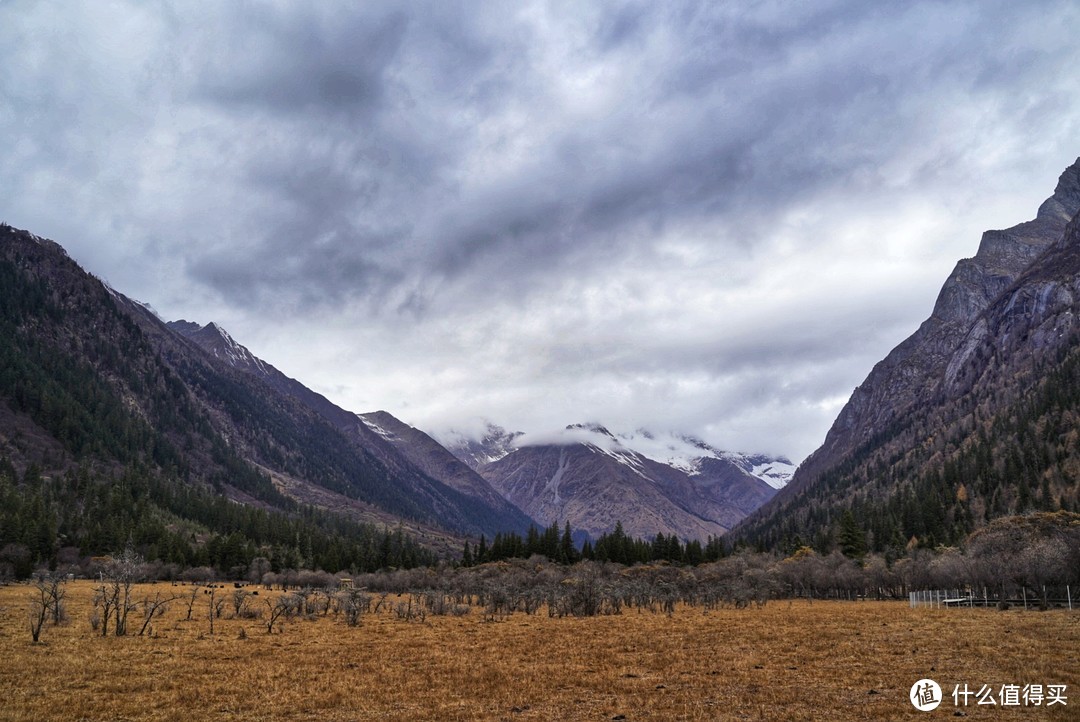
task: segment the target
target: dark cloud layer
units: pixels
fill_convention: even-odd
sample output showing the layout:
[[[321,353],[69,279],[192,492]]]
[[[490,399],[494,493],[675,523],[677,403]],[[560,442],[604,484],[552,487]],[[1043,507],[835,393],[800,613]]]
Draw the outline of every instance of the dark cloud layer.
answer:
[[[77,3],[58,6],[19,0],[0,4],[0,177],[3,219],[57,239],[91,270],[173,316],[216,318],[274,363],[360,410],[381,406],[419,424],[445,425],[478,413],[524,428],[595,418],[615,427],[660,424],[706,436],[716,444],[805,455],[819,442],[838,406],[880,356],[916,327],[955,260],[974,251],[980,230],[1028,218],[1078,151],[1077,9],[1070,2],[579,3]]]

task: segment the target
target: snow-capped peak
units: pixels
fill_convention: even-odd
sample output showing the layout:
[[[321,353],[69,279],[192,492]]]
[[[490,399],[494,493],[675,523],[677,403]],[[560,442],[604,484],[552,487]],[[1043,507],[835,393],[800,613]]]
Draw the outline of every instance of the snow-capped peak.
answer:
[[[750,473],[761,479],[774,488],[780,489],[787,485],[793,476],[797,467],[784,457],[772,461],[760,464],[754,466]]]
[[[606,454],[640,472],[643,458],[670,466],[692,476],[702,473],[702,464],[710,459],[726,461],[775,488],[782,488],[790,479],[796,467],[787,458],[758,454],[722,451],[695,437],[673,432],[658,433],[641,427],[631,432],[612,432],[608,427],[596,422],[571,424],[546,433],[507,433],[503,428],[485,420],[482,427],[469,432],[454,430],[439,433],[436,438],[456,455],[475,468],[497,460],[521,447],[586,445],[597,452]]]
[[[471,467],[475,469],[503,458],[515,450],[517,439],[522,436],[522,432],[510,432],[484,418],[469,419],[465,428],[452,428],[429,432],[436,440],[452,453]]]
[[[774,488],[780,489],[789,481],[796,467],[788,459],[760,454],[750,454],[720,450],[695,437],[672,432],[660,434],[644,429],[639,429],[631,433],[621,433],[616,436],[624,446],[648,458],[671,466],[691,475],[699,474],[703,460],[709,459],[722,459],[734,464],[747,473],[760,479]]]
[[[639,429],[633,432],[619,434],[618,439],[627,447],[648,458],[668,465],[690,474],[696,474],[703,458],[719,458],[719,452],[700,440],[692,437],[672,433],[658,434],[645,429]]]

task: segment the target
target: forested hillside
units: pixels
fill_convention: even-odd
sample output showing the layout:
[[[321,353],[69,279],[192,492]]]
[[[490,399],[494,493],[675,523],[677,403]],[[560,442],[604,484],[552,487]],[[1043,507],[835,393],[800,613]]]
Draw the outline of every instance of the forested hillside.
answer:
[[[170,331],[146,311],[82,271],[57,244],[4,225],[0,229],[0,472],[3,495],[0,523],[0,562],[24,574],[29,564],[55,563],[61,552],[86,556],[113,553],[133,543],[149,558],[184,565],[210,564],[224,571],[261,555],[273,564],[319,566],[327,570],[408,565],[433,559],[435,549],[446,550],[449,537],[430,525],[464,528],[491,513],[487,506],[402,465],[393,469],[355,445],[315,412],[257,380],[210,358],[205,352]],[[398,528],[403,519],[424,540],[425,550]],[[308,508],[308,498],[341,510],[345,515]]]

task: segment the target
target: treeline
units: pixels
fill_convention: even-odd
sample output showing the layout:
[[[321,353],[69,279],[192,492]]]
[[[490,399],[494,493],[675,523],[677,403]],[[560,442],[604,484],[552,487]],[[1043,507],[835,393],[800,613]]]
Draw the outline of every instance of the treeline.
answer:
[[[264,560],[268,572],[292,569],[320,569],[330,572],[357,572],[435,564],[437,556],[400,528],[390,529],[359,523],[329,512],[303,506],[290,513],[237,504],[216,493],[152,473],[130,470],[114,475],[95,473],[84,467],[53,477],[44,477],[34,465],[28,468],[20,479],[10,461],[0,458],[0,578],[26,578],[37,568],[86,568],[94,557],[114,554],[130,546],[147,560],[158,564],[164,577],[174,576],[188,568],[209,567],[225,578],[244,578],[255,560]]]
[[[931,550],[915,547],[893,561],[874,553],[852,558],[837,549],[823,555],[806,546],[788,554],[741,548],[722,558],[693,566],[671,564],[665,560],[629,565],[583,559],[572,565],[557,564],[542,556],[504,560],[471,566],[446,566],[357,576],[352,583],[372,593],[395,593],[484,607],[491,616],[547,609],[552,616],[614,614],[628,608],[671,612],[677,603],[706,607],[760,605],[777,598],[835,599],[907,599],[908,592],[927,589],[962,589],[972,596],[1005,602],[1023,597],[1043,607],[1064,603],[1070,586],[1074,605],[1080,578],[1080,515],[1066,512],[1039,513],[996,520],[967,538],[961,546]]]
[[[557,521],[541,531],[531,526],[525,537],[513,532],[497,534],[489,545],[485,536],[481,536],[475,548],[467,542],[460,562],[463,568],[485,563],[540,555],[557,564],[568,565],[584,560],[615,563],[630,566],[635,564],[662,561],[691,566],[714,561],[728,555],[730,551],[719,537],[710,537],[704,545],[698,540],[681,541],[677,536],[659,533],[651,540],[631,537],[625,532],[621,522],[617,522],[613,531],[603,534],[594,542],[585,538],[579,550],[575,543],[575,535],[569,523],[565,523],[561,531]]]

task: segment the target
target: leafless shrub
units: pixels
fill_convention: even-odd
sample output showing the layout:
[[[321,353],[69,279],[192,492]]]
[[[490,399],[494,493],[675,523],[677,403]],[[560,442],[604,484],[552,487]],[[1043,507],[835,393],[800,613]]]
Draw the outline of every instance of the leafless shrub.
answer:
[[[339,606],[344,616],[347,625],[353,627],[360,625],[361,616],[369,611],[371,606],[371,597],[362,589],[349,588],[338,592],[337,597]]]
[[[406,601],[396,603],[394,607],[394,613],[398,619],[406,621],[416,621],[421,622],[425,621],[427,612],[424,606],[422,594],[409,594]]]
[[[287,619],[299,616],[303,608],[303,599],[294,593],[292,594],[284,594],[280,596],[275,600],[266,599],[265,602],[269,613],[266,622],[268,634],[272,634],[274,626],[282,617]]]
[[[251,595],[250,591],[243,589],[235,589],[231,596],[231,602],[233,609],[233,614],[234,618],[240,617],[246,607],[247,601]]]
[[[186,598],[187,608],[186,621],[190,621],[192,617],[195,602],[199,595],[200,589],[198,586],[192,587]]]

